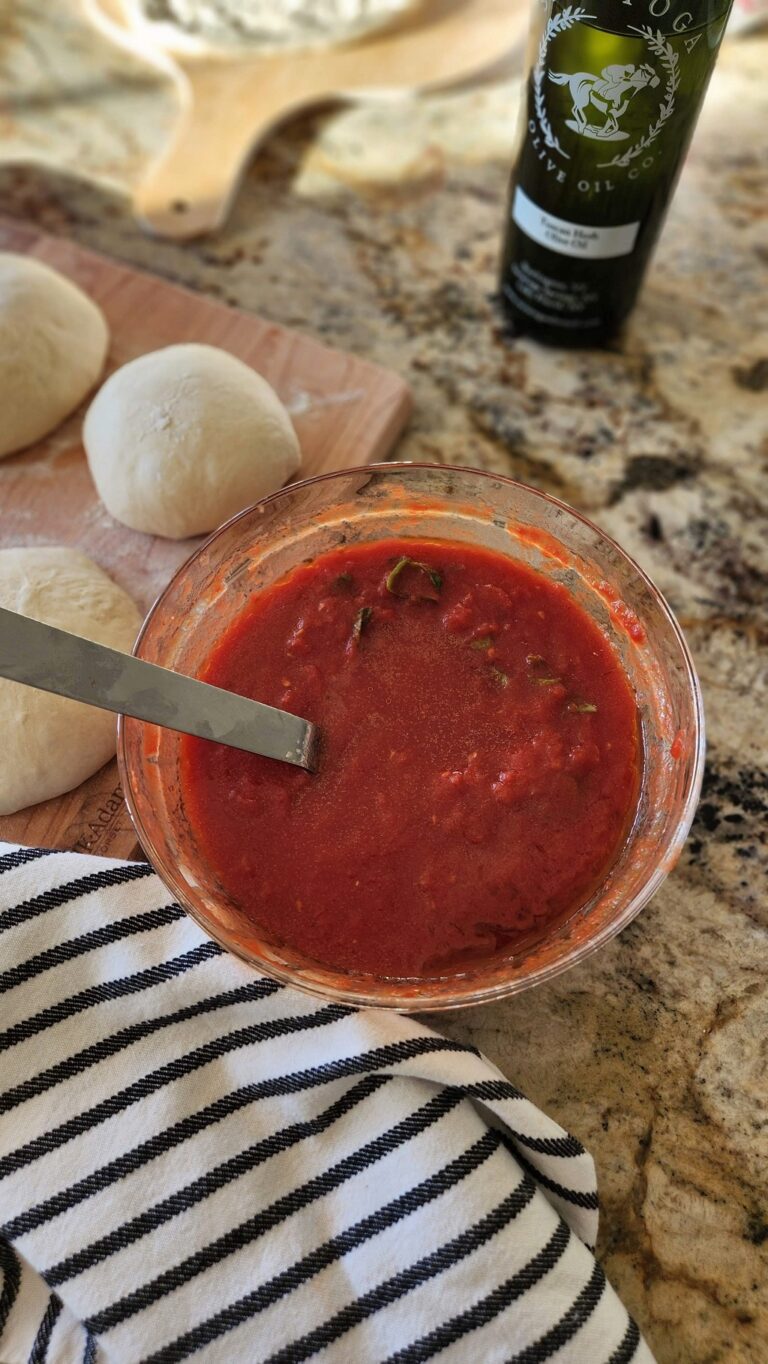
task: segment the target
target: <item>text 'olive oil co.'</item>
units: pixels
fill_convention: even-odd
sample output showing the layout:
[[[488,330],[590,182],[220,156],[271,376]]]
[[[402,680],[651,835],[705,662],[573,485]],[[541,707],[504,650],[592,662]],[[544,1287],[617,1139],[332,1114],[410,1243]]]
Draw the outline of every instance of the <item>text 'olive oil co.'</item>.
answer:
[[[512,178],[501,282],[501,301],[516,330],[556,344],[597,344],[613,335],[632,308],[673,192],[728,18],[731,0],[586,0],[578,5],[545,0],[535,5],[517,151]]]

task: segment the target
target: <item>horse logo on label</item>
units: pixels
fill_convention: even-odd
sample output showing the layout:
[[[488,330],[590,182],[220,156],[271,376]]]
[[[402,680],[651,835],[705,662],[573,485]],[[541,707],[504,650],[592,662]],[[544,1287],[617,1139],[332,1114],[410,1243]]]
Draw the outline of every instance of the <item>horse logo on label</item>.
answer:
[[[642,89],[658,87],[660,79],[649,64],[614,64],[604,67],[599,75],[582,71],[571,73],[548,71],[549,80],[558,86],[569,85],[573,118],[566,120],[566,126],[577,134],[588,138],[606,141],[626,140],[630,134],[620,129],[619,120],[627,109],[632,98]],[[605,118],[601,126],[591,122],[588,116],[593,110]]]

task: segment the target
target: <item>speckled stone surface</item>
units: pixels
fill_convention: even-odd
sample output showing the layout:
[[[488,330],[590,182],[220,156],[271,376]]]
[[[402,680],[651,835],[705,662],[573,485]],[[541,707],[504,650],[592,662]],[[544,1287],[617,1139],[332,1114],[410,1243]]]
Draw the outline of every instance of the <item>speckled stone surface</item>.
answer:
[[[226,231],[215,239],[183,246],[147,240],[131,221],[126,195],[175,115],[172,90],[159,75],[86,32],[75,19],[75,1],[20,0],[0,44],[1,130],[1,209],[391,365],[412,383],[417,407],[399,456],[469,464],[513,474],[567,498],[618,538],[666,592],[692,643],[706,698],[709,751],[703,798],[689,844],[673,876],[634,924],[600,954],[545,988],[506,1003],[437,1020],[443,1029],[479,1044],[526,1092],[589,1145],[597,1159],[603,1204],[601,1252],[608,1273],[642,1326],[661,1364],[756,1364],[768,1358],[768,899],[766,892],[766,642],[768,638],[768,147],[768,41],[758,37],[726,44],[655,264],[628,333],[611,353],[559,353],[505,340],[491,301],[517,90],[513,69],[481,88],[393,109],[353,110],[302,119],[273,139],[250,169]]]

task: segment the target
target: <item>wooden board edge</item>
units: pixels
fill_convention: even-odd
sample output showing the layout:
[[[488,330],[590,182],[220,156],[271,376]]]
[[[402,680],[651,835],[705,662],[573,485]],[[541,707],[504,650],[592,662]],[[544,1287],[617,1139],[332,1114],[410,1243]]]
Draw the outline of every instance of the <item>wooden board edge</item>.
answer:
[[[394,394],[398,392],[402,395],[397,404],[403,408],[402,424],[394,429],[395,437],[403,428],[411,413],[413,405],[412,391],[406,380],[395,371],[319,339],[311,333],[263,317],[259,314],[224,302],[208,294],[121,259],[82,245],[65,236],[42,231],[25,222],[0,214],[0,250],[18,250],[24,243],[26,253],[49,242],[68,247],[75,256],[90,257],[110,268],[147,281],[160,280],[165,288],[185,297],[204,302],[214,310],[259,322],[265,326],[276,326],[290,337],[309,343],[320,351],[342,356],[351,356],[360,367],[376,375]],[[7,246],[2,239],[8,232],[18,245]],[[387,436],[381,436],[377,444],[385,447]]]

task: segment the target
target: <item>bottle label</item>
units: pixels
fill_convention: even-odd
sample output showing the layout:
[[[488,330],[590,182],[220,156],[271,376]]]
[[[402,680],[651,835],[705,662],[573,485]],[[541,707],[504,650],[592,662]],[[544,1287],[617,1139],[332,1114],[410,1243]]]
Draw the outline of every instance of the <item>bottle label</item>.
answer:
[[[650,180],[678,141],[687,121],[692,91],[706,81],[727,14],[729,0],[708,0],[704,7],[695,0],[588,0],[580,6],[555,0],[547,9],[532,73],[532,104],[528,130],[542,169],[553,182],[566,187],[584,202],[604,201],[622,186],[628,188]]]
[[[605,227],[589,226],[573,223],[544,211],[518,186],[515,191],[512,208],[512,219],[532,240],[562,255],[587,259],[609,259],[629,254],[633,250],[640,225],[640,220],[621,225]]]

